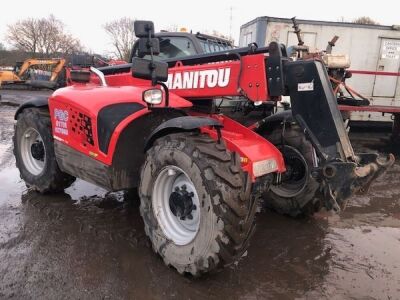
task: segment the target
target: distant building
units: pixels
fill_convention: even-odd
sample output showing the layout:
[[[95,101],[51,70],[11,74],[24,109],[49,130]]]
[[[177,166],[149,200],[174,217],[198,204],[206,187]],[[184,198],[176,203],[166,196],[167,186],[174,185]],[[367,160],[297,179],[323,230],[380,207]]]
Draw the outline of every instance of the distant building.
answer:
[[[328,42],[336,35],[340,37],[333,50],[333,54],[348,54],[351,60],[351,70],[388,72],[392,73],[400,73],[400,26],[365,25],[352,23],[303,20],[298,19],[297,21],[301,29],[304,42],[312,50],[324,50]],[[269,17],[265,16],[257,18],[241,26],[239,44],[245,46],[252,42],[256,42],[260,46],[266,46],[272,41],[277,41],[287,46],[297,45],[297,38],[292,27],[292,19]],[[383,105],[400,106],[400,76],[385,76],[373,74],[355,74],[346,82],[353,88],[368,98],[372,99],[372,105]],[[383,118],[381,113],[352,113],[352,120],[361,120],[390,121],[390,115]]]

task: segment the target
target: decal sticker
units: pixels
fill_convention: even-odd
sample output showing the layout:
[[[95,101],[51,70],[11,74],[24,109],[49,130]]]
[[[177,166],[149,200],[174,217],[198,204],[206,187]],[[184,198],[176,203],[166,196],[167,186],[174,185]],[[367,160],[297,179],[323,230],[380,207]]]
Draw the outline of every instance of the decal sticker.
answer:
[[[314,82],[312,81],[313,82],[305,83],[298,83],[298,90],[299,92],[306,91],[313,91],[314,89]]]
[[[207,88],[224,87],[228,86],[230,79],[231,68],[222,68],[220,69],[198,71],[194,71],[178,72],[168,74],[168,79],[166,83],[169,89],[200,89]]]
[[[68,136],[68,129],[67,125],[68,119],[68,110],[56,109],[54,110],[55,122],[55,133]]]

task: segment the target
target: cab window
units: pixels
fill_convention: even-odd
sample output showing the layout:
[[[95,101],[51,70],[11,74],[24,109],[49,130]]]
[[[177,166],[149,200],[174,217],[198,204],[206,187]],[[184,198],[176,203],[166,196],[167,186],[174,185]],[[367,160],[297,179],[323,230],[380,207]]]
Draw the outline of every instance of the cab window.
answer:
[[[171,59],[184,57],[197,54],[194,45],[188,38],[184,37],[159,37],[160,43],[160,53],[158,56],[154,56],[154,59],[159,61]],[[134,56],[138,56],[137,47],[134,51]],[[150,55],[147,55],[142,58],[150,59]]]
[[[233,49],[233,47],[229,44],[224,41],[218,40],[203,39],[199,39],[199,42],[202,47],[204,53],[212,53],[216,52],[225,51]]]
[[[188,39],[184,37],[172,37],[162,38],[161,36],[160,41],[160,56],[159,54],[160,59],[164,59],[177,58],[193,55],[197,54],[193,43]]]

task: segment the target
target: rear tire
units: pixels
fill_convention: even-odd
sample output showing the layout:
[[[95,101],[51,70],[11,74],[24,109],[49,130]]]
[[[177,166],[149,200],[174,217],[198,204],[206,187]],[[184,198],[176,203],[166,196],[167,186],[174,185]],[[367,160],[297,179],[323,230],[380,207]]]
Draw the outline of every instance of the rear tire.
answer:
[[[41,193],[54,192],[60,192],[71,185],[75,181],[75,177],[61,171],[58,166],[55,155],[50,116],[48,110],[43,108],[28,108],[19,113],[13,138],[14,148],[13,149],[16,161],[16,165],[20,172],[21,177],[29,187]]]
[[[154,251],[160,255],[166,264],[173,267],[180,273],[189,273],[196,277],[217,268],[231,264],[240,258],[247,249],[249,239],[255,228],[255,216],[257,201],[250,195],[251,183],[247,175],[242,171],[238,155],[228,151],[223,143],[217,143],[206,135],[194,133],[178,133],[159,138],[147,152],[146,159],[141,172],[141,180],[139,191],[141,202],[140,210],[144,221],[146,234],[150,238]],[[174,199],[183,199],[178,203],[186,205],[175,205]],[[195,209],[185,211],[185,207],[193,208],[195,204]],[[190,213],[192,217],[179,217]]]
[[[282,135],[283,131],[282,127],[275,128],[269,133],[262,134],[264,137],[282,151],[288,170],[289,164],[297,164],[297,168],[301,170],[304,174],[300,176],[297,174],[297,178],[293,179],[294,176],[285,179],[285,174],[282,175],[282,185],[276,185],[276,178],[270,188],[263,196],[265,206],[282,214],[290,215],[294,217],[302,215],[311,215],[320,209],[319,200],[320,191],[319,190],[320,185],[315,178],[312,178],[311,171],[314,166],[314,150],[312,144],[307,140],[303,131],[297,124],[287,122],[283,136]]]

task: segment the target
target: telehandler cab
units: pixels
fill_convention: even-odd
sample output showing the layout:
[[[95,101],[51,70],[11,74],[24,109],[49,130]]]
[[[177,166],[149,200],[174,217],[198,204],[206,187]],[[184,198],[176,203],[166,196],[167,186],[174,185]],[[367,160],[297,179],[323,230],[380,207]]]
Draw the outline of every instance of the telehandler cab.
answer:
[[[171,266],[181,273],[189,273],[195,276],[232,263],[239,259],[245,251],[254,228],[255,215],[259,201],[263,197],[273,202],[276,208],[293,215],[315,212],[321,208],[339,211],[354,192],[364,190],[395,161],[393,155],[383,160],[376,154],[355,154],[349,141],[324,65],[318,61],[290,61],[283,46],[273,42],[266,48],[258,48],[254,45],[244,48],[158,61],[154,59],[160,51],[160,40],[155,37],[153,22],[136,21],[135,30],[138,39],[138,55],[133,57],[132,64],[95,69],[71,71],[72,86],[56,90],[50,98],[39,98],[23,105],[15,112],[17,121],[14,138],[14,150],[17,166],[27,185],[42,193],[60,191],[71,185],[76,178],[87,180],[111,191],[138,188],[141,203],[140,208],[147,234],[155,251]],[[282,95],[291,95],[292,111],[261,118],[248,127],[223,113],[215,101],[227,96],[241,96],[255,109],[268,103],[276,103]]]

